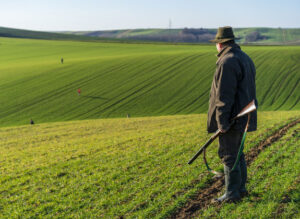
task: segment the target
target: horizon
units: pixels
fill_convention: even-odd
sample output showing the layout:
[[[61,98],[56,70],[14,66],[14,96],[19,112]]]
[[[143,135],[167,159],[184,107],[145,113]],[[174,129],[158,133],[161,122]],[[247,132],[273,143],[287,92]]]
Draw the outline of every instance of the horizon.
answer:
[[[145,28],[137,28],[119,29],[110,29],[104,30],[100,29],[88,30],[43,30],[29,29],[14,27],[0,26],[0,28],[4,28],[28,31],[43,32],[58,32],[56,33],[63,32],[89,32],[100,31],[104,31],[129,30],[137,30],[158,29],[162,29],[160,30],[166,29],[170,29],[168,28],[151,28],[153,27]],[[238,29],[259,28],[278,29],[300,29],[300,27],[269,27],[261,26],[263,27],[255,26],[257,27],[251,26],[247,27],[231,27],[234,29]],[[209,28],[203,27],[179,27],[177,28],[170,28],[173,30],[178,30],[186,28],[191,29],[201,29],[199,28],[208,29],[214,29],[216,30],[220,27],[207,27]]]
[[[120,0],[104,1],[88,0],[84,2],[77,0],[59,0],[45,1],[29,0],[25,2],[18,0],[3,2],[0,9],[0,26],[5,27],[19,29],[41,31],[87,31],[137,29],[169,29],[196,28],[215,29],[221,26],[231,26],[234,28],[300,28],[299,22],[300,18],[300,2],[295,0],[288,0],[283,3],[278,0],[270,1],[268,0],[264,1],[254,0],[249,4],[236,0],[228,0],[225,4],[219,0],[212,2],[189,0],[184,2],[176,0],[167,0],[163,2],[156,0],[150,2],[146,1],[131,0],[130,2],[125,2]]]

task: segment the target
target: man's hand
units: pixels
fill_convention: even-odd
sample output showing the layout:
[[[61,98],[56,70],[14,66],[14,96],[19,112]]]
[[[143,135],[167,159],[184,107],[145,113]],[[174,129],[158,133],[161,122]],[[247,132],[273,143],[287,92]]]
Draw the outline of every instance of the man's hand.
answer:
[[[220,129],[221,134],[222,133],[226,133],[228,131],[226,130]]]
[[[226,129],[224,129],[220,128],[220,132],[224,134],[225,133],[230,129],[230,127]]]

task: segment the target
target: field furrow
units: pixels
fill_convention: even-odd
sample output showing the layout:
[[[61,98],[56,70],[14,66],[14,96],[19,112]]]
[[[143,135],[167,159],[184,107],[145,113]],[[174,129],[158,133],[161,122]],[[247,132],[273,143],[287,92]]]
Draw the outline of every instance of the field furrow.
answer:
[[[128,114],[133,117],[202,113],[207,111],[208,106],[209,90],[215,69],[216,51],[213,45],[182,45],[107,43],[91,42],[79,42],[34,40],[1,38],[0,65],[0,104],[0,127],[28,124],[31,118],[37,123],[90,119],[124,117]],[[244,51],[252,58],[257,68],[257,96],[260,110],[298,110],[300,106],[299,95],[300,66],[298,61],[299,53],[299,47],[283,46],[241,46]],[[76,92],[79,87],[82,91],[80,98]],[[62,56],[65,60],[64,64],[59,63]]]

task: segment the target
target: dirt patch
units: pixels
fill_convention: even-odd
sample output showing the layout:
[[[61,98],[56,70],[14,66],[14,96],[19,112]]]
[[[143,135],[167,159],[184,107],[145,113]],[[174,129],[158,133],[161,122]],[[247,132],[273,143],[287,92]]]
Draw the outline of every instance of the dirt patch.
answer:
[[[211,203],[212,199],[216,197],[217,193],[221,192],[224,184],[224,177],[220,178],[215,178],[209,183],[208,187],[202,190],[196,195],[194,199],[190,200],[184,207],[180,209],[173,215],[169,218],[192,218],[199,210],[207,208]],[[300,119],[297,119],[278,130],[265,140],[261,141],[258,145],[253,147],[246,155],[246,161],[248,166],[256,159],[260,152],[264,150],[265,148],[269,146],[274,142],[280,139],[284,135],[285,135],[288,130],[295,125],[300,122]]]

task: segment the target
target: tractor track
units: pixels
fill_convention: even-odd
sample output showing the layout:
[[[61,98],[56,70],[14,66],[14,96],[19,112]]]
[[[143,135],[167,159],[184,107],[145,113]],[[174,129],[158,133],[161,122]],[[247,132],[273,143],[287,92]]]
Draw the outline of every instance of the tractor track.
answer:
[[[184,205],[181,209],[177,210],[174,214],[169,217],[172,218],[193,218],[199,210],[207,208],[211,203],[212,199],[216,197],[217,193],[221,192],[224,184],[224,177],[220,178],[214,178],[209,182],[209,186],[203,190],[199,191],[199,193],[194,196],[194,198]],[[277,141],[286,134],[289,129],[299,123],[300,123],[300,119],[297,118],[276,131],[270,136],[260,142],[255,146],[245,155],[246,157],[247,166],[249,166],[258,156],[264,149],[268,147],[273,143]]]

